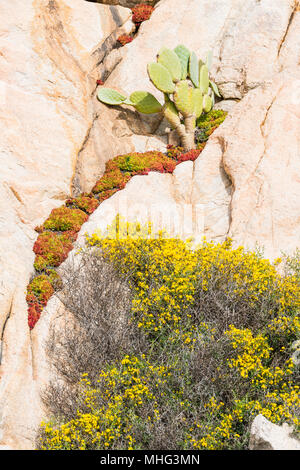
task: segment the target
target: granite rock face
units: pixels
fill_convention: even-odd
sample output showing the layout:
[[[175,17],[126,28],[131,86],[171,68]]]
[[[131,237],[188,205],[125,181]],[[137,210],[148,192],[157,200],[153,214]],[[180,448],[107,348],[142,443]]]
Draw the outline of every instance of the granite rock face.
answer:
[[[265,256],[272,258],[280,256],[282,249],[291,252],[299,245],[300,233],[300,181],[299,177],[300,165],[300,123],[298,90],[300,75],[300,70],[294,69],[278,73],[270,84],[253,90],[238,104],[231,111],[222,126],[215,132],[200,158],[195,164],[195,198],[205,204],[205,234],[209,237],[224,237],[225,234],[233,238],[236,244],[240,244],[253,249],[257,242],[265,251]],[[225,188],[229,188],[228,181],[230,181],[230,198]],[[223,180],[223,196],[220,197],[222,185]],[[225,173],[226,179],[219,176]],[[223,219],[222,229],[220,223]]]
[[[95,112],[92,97],[97,76],[96,65],[113,47],[122,28],[132,28],[130,10],[120,7],[112,7],[90,3],[80,0],[39,0],[29,1],[16,0],[0,4],[0,159],[1,163],[0,184],[0,336],[1,343],[0,392],[0,441],[12,447],[27,448],[32,445],[33,429],[39,419],[38,395],[34,370],[34,353],[28,328],[25,296],[26,286],[33,271],[33,254],[32,249],[36,234],[34,227],[43,221],[54,207],[60,206],[72,190],[79,155],[95,118]]]
[[[134,41],[122,48],[117,48],[117,38],[122,32],[132,32],[131,11],[127,8],[80,0],[15,0],[1,3],[0,12],[0,263],[0,446],[23,449],[34,448],[35,429],[44,413],[40,399],[40,389],[50,376],[43,346],[53,317],[57,315],[58,307],[53,299],[32,333],[27,326],[26,286],[33,272],[33,244],[36,238],[34,227],[42,223],[54,207],[58,207],[72,194],[90,190],[104,170],[106,161],[121,153],[154,149],[164,150],[167,141],[166,124],[159,116],[144,116],[125,108],[109,108],[96,100],[96,79],[106,78],[106,85],[127,93],[140,89],[158,93],[147,78],[146,66],[162,46],[173,47],[182,42],[202,57],[211,48],[214,56],[212,74],[223,94],[223,107],[230,111],[226,120],[212,136],[198,160],[180,164],[172,175],[154,173],[134,177],[126,187],[100,206],[82,228],[80,241],[84,232],[106,227],[119,211],[127,218],[153,219],[157,227],[164,225],[169,232],[183,237],[194,235],[198,241],[205,235],[210,239],[222,240],[229,235],[238,243],[252,249],[257,243],[265,248],[265,255],[274,258],[283,250],[291,252],[300,242],[300,70],[299,6],[292,0],[163,0],[158,2],[150,20],[142,24]]]

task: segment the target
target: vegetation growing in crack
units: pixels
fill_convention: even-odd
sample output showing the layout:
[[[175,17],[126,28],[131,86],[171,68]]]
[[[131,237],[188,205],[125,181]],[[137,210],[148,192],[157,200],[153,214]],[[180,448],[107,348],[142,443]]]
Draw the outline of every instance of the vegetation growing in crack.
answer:
[[[138,28],[142,22],[149,20],[155,8],[153,6],[141,3],[132,8],[132,14],[133,12],[132,20],[136,25]]]
[[[230,240],[215,244],[204,241],[201,247],[192,250],[190,243],[161,234],[151,238],[151,225],[142,227],[137,224],[127,224],[118,218],[105,234],[97,234],[87,239],[89,247],[83,257],[83,266],[70,266],[59,295],[70,314],[65,327],[55,329],[48,346],[62,382],[53,382],[43,397],[53,413],[52,421],[42,426],[38,447],[45,449],[244,449],[248,448],[249,426],[254,416],[261,413],[274,423],[290,422],[299,432],[300,403],[299,390],[299,366],[293,359],[294,346],[300,335],[300,299],[299,256],[289,260],[287,271],[279,276],[276,267],[280,260],[272,264],[256,252],[247,252],[241,247],[233,249]],[[69,327],[71,320],[75,328]]]
[[[139,29],[140,25],[144,22],[150,19],[151,16],[154,10],[154,7],[150,5],[141,3],[132,8],[132,20],[135,25],[135,29],[133,33],[129,35],[127,34],[123,34],[117,38],[117,40],[121,46],[124,46],[129,43],[132,42]]]
[[[125,105],[132,106],[138,111],[145,114],[162,113],[181,138],[181,142],[185,152],[195,148],[195,132],[196,126],[206,120],[204,115],[214,107],[215,95],[220,96],[217,85],[209,79],[209,71],[211,64],[211,52],[207,56],[206,63],[198,59],[195,53],[189,51],[184,45],[179,45],[173,50],[163,47],[157,55],[157,62],[149,63],[147,68],[149,77],[154,86],[164,94],[164,102],[163,106],[151,93],[144,91],[135,91],[128,97],[112,89],[101,87],[98,92],[98,99],[108,105]]]
[[[133,37],[130,35],[124,34],[120,36],[117,39],[117,41],[122,45],[120,46],[124,46],[129,43],[133,41]]]
[[[133,175],[146,175],[151,171],[157,171],[163,173],[172,173],[177,165],[184,161],[194,161],[201,153],[209,136],[223,121],[227,113],[223,111],[211,111],[206,116],[206,120],[202,120],[203,129],[202,142],[200,138],[196,149],[186,152],[180,147],[168,146],[166,154],[156,151],[151,151],[143,153],[134,152],[126,155],[119,155],[107,163],[104,175],[97,181],[91,193],[84,193],[75,198],[68,199],[62,207],[54,209],[44,224],[36,228],[39,235],[34,245],[33,250],[36,256],[34,263],[36,274],[27,287],[28,319],[28,324],[31,330],[34,327],[53,292],[49,287],[52,283],[52,279],[49,275],[49,270],[53,271],[65,261],[76,240],[81,226],[101,203],[123,188]],[[32,290],[37,278],[44,275],[43,280],[49,281],[41,283],[42,296],[33,294]]]

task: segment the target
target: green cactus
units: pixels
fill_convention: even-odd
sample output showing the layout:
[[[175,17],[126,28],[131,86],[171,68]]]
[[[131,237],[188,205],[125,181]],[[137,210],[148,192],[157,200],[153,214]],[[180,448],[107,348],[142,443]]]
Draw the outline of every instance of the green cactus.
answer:
[[[215,95],[218,95],[216,96],[221,97],[220,93],[217,86],[213,81],[209,80],[209,85],[213,91]]]
[[[102,88],[102,86],[98,92],[98,99],[104,103],[106,104],[113,105],[118,105],[122,103],[126,100],[126,96],[124,96],[118,92],[112,89],[106,88]]]
[[[194,90],[193,88],[193,100],[195,104],[194,107],[194,113],[196,118],[198,118],[201,116],[203,109],[203,95],[200,89],[199,88],[195,88]]]
[[[203,98],[203,108],[206,113],[208,113],[212,108],[212,98],[207,93]]]
[[[176,86],[175,92],[174,95],[174,102],[177,108],[181,113],[184,117],[188,117],[189,115],[193,114],[194,108],[194,104],[192,92],[193,88],[189,87],[189,84],[187,80],[183,81],[180,81]]]
[[[171,50],[166,48],[162,48],[158,55],[158,63],[166,67],[171,75],[173,82],[178,82],[181,78],[182,71],[181,64],[180,60],[175,52]]]
[[[195,53],[193,51],[190,56],[189,65],[189,76],[195,87],[198,87],[199,85],[199,62]]]
[[[212,56],[211,51],[207,55],[206,62],[199,60],[194,52],[190,52],[184,45],[179,45],[173,50],[163,47],[157,55],[157,62],[150,63],[147,68],[149,77],[154,86],[160,91],[164,93],[164,102],[163,106],[151,93],[144,91],[137,91],[126,97],[114,90],[101,87],[97,95],[99,100],[109,105],[117,105],[122,104],[132,106],[139,112],[145,114],[162,113],[170,124],[172,128],[176,130],[186,151],[194,148],[195,144],[194,140],[196,124],[202,116],[213,108],[215,101],[215,95],[221,97],[217,85],[209,78],[209,70],[211,66]]]
[[[208,68],[205,64],[201,66],[200,71],[200,80],[199,87],[203,95],[207,94],[208,93],[209,85],[209,75]]]
[[[136,91],[130,95],[130,104],[132,104],[136,109],[138,111],[144,114],[152,114],[160,112],[162,110],[162,106],[154,96],[150,93],[143,91]]]
[[[167,98],[165,104],[163,108],[163,111],[164,115],[171,125],[173,129],[176,129],[180,127],[181,123],[181,121],[178,110],[173,102]]]
[[[175,86],[173,82],[172,77],[169,71],[166,67],[159,63],[149,63],[148,66],[148,74],[153,84],[161,91],[165,93],[173,93],[175,90]]]
[[[190,51],[183,45],[178,45],[174,50],[174,51],[177,55],[181,63],[182,74],[181,75],[181,79],[184,80],[186,79],[188,74],[188,70],[190,55]]]

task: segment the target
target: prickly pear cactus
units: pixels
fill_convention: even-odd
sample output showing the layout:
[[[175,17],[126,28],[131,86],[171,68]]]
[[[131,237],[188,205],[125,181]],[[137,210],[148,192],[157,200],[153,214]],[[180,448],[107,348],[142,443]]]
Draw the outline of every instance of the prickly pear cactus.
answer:
[[[204,95],[208,93],[209,85],[209,75],[208,68],[205,64],[201,66],[200,71],[200,79],[199,86],[202,93]]]
[[[143,91],[136,91],[130,95],[130,101],[132,104],[136,109],[138,111],[144,114],[152,114],[160,112],[162,110],[162,106],[158,101],[151,93]]]
[[[161,50],[158,55],[158,59],[157,59],[160,64],[167,68],[172,78],[173,82],[178,82],[181,78],[182,71],[181,67],[181,63],[176,53],[173,51],[169,49],[165,48],[161,49]]]
[[[199,118],[201,116],[203,109],[203,95],[200,89],[199,88],[196,88],[194,89],[193,90],[194,111],[194,114],[196,118]]]
[[[113,105],[118,105],[122,103],[126,100],[126,96],[124,96],[118,92],[112,89],[106,88],[102,88],[102,86],[98,92],[98,99],[104,103],[106,104]]]
[[[191,55],[190,54],[189,67],[189,76],[191,80],[195,87],[198,87],[199,85],[199,62],[195,53],[193,51]]]
[[[207,94],[205,94],[203,98],[203,108],[206,113],[208,113],[212,108],[212,97]]]
[[[179,114],[179,113],[174,103],[170,100],[166,100],[165,104],[163,109],[164,115],[171,125],[173,129],[175,129],[179,128],[181,124],[181,120]]]
[[[144,91],[133,92],[128,98],[117,91],[101,87],[98,93],[98,99],[108,105],[118,105],[122,104],[132,106],[139,112],[145,114],[162,113],[173,129],[177,131],[182,141],[182,145],[186,151],[195,147],[194,139],[196,123],[204,113],[210,112],[215,102],[215,96],[221,97],[218,87],[209,77],[209,72],[212,62],[212,52],[208,53],[205,62],[198,59],[195,53],[190,51],[183,45],[179,45],[173,50],[164,47],[157,53],[157,62],[149,63],[147,69],[150,80],[155,87],[164,94],[164,104],[160,103],[151,93]]]
[[[184,117],[188,117],[189,115],[193,114],[194,108],[195,102],[194,104],[193,88],[190,87],[188,82],[187,80],[181,81],[176,85],[176,89],[174,95],[174,101],[175,105],[178,110]]]
[[[178,45],[174,50],[174,51],[177,55],[180,61],[181,65],[182,74],[181,75],[181,79],[184,80],[187,78],[190,55],[190,51],[183,45]]]
[[[159,63],[149,63],[148,66],[148,72],[150,79],[155,86],[161,91],[167,93],[173,93],[175,90],[175,86],[173,82],[172,77],[168,69],[163,65]]]

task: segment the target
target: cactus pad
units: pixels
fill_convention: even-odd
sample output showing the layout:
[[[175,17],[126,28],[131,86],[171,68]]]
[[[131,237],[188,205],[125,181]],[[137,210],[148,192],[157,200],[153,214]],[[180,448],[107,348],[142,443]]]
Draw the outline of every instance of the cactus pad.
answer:
[[[209,83],[209,85],[213,91],[215,95],[218,95],[216,96],[221,97],[219,90],[217,86],[214,82],[210,80]]]
[[[162,110],[162,106],[158,101],[152,94],[145,91],[136,91],[130,95],[130,100],[133,105],[136,109],[138,111],[144,114],[151,114],[160,112]]]
[[[175,90],[175,86],[172,80],[172,77],[170,73],[166,67],[161,64],[157,63],[151,63],[149,64],[148,65],[148,73],[151,80],[156,87],[157,88],[161,91],[165,93],[173,93]]]
[[[164,48],[162,48],[158,55],[158,63],[159,63],[167,68],[172,77],[172,80],[175,82],[179,81],[181,78],[182,71],[181,67],[181,63],[176,53],[170,49]]]
[[[207,65],[203,64],[200,70],[200,82],[199,86],[201,91],[203,94],[207,94],[208,93],[209,83],[209,77]]]
[[[175,129],[180,126],[181,123],[178,111],[177,111],[176,107],[172,101],[168,100],[165,104],[163,108],[163,112],[165,117],[171,125],[173,129]]]
[[[181,79],[185,80],[187,78],[190,55],[190,51],[183,45],[178,45],[174,50],[174,51],[177,55],[179,59],[180,60],[182,73],[181,74]]]
[[[203,95],[200,89],[199,88],[195,88],[194,90],[193,88],[193,94],[194,110],[194,114],[196,118],[199,118],[201,116],[203,109]]]
[[[124,96],[115,90],[101,87],[98,92],[97,96],[100,101],[106,104],[113,105],[117,105],[121,104],[126,100],[126,96]]]
[[[211,97],[212,99],[212,109],[215,105],[215,95],[213,92]]]
[[[134,104],[130,99],[129,97],[125,99],[122,103],[124,105],[129,105],[134,106]]]
[[[205,94],[207,95],[204,95],[203,102],[203,108],[206,113],[207,113],[212,109],[213,101],[212,103],[212,99],[209,95]]]
[[[188,81],[181,81],[176,85],[176,89],[174,95],[174,101],[177,108],[182,114],[185,117],[190,115],[193,114],[194,109],[193,94],[193,88],[189,87],[189,85]]]
[[[189,63],[189,75],[195,87],[198,87],[199,85],[199,65],[197,57],[195,53],[193,51],[190,56]]]

